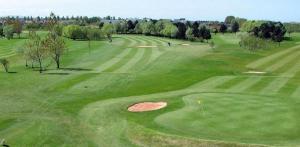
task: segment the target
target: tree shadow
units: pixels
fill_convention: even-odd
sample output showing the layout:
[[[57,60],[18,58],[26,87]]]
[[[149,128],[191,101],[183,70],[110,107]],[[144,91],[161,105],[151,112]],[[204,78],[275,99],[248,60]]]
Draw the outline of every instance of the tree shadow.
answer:
[[[58,70],[69,71],[92,71],[92,69],[78,68],[61,68]]]
[[[19,72],[8,72],[6,73],[13,74],[17,74]]]
[[[43,74],[52,75],[70,75],[70,73],[45,73]]]

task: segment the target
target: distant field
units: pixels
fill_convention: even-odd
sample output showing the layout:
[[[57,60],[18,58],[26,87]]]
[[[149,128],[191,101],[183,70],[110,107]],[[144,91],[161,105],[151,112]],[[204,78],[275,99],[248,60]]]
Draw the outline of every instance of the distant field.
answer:
[[[23,45],[26,40],[26,34],[23,38],[10,40],[0,39],[0,58],[8,58],[10,62],[10,70],[16,74],[7,74],[0,71],[0,139],[4,138],[10,146],[229,146],[300,146],[300,109],[299,105],[300,101],[300,34],[292,34],[292,40],[283,42],[280,46],[252,53],[239,47],[239,38],[233,34],[218,35],[212,36],[217,48],[211,49],[207,43],[197,43],[156,37],[135,35],[115,35],[111,44],[106,41],[92,41],[92,47],[89,54],[88,42],[67,40],[68,50],[64,56],[62,62],[63,69],[57,71],[51,61],[46,61],[47,70],[42,74],[25,68],[25,61],[17,52]],[[145,101],[168,101],[168,106],[162,110],[140,113],[132,113],[127,111],[127,107],[135,103]],[[265,74],[249,74],[248,71],[265,72]],[[167,46],[170,41],[171,47]]]

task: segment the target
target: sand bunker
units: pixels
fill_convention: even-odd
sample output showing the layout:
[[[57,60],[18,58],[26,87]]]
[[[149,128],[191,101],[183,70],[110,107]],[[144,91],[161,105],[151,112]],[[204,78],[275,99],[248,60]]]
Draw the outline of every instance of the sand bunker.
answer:
[[[167,106],[167,103],[165,102],[141,102],[143,103],[138,103],[133,105],[129,107],[128,106],[128,111],[133,112],[141,112],[152,111],[161,109]]]
[[[180,45],[186,46],[190,46],[190,44],[182,44]]]
[[[247,74],[266,74],[266,72],[254,71],[250,71],[246,72],[243,73]]]
[[[154,48],[158,46],[156,46],[138,46],[138,48]]]

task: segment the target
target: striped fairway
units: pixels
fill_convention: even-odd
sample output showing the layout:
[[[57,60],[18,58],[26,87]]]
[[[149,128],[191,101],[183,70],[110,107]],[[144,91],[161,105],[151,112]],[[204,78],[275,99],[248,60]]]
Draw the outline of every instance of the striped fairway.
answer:
[[[230,88],[231,89],[225,90],[228,92],[233,92],[237,93],[242,92],[247,92],[246,90],[251,87],[257,83],[261,80],[263,79],[263,77],[259,77],[253,76],[254,77],[250,77],[243,81],[237,84]]]
[[[292,93],[292,97],[299,98],[300,98],[300,86]]]
[[[300,55],[300,51],[296,51],[298,52],[293,52],[293,53],[283,58],[279,59],[279,61],[274,64],[270,66],[265,69],[266,72],[271,72],[276,70],[284,66],[290,62],[294,62],[294,60],[299,59]]]
[[[102,72],[106,70],[117,63],[130,53],[131,49],[125,49],[124,51],[112,59],[106,62],[95,69],[96,72]]]
[[[132,68],[141,60],[142,60],[144,53],[145,55],[145,50],[147,49],[143,49],[144,48],[140,49],[136,49],[139,51],[133,56],[133,58],[128,61],[130,62],[128,62],[120,68],[114,72],[120,73],[124,73],[127,72]]]
[[[250,65],[245,66],[248,68],[255,69],[259,68],[264,65],[269,63],[273,64],[270,62],[280,60],[281,57],[289,54],[294,52],[295,51],[300,50],[300,46],[294,46],[296,47],[292,47],[283,51],[281,51],[272,55],[266,57],[249,64]]]

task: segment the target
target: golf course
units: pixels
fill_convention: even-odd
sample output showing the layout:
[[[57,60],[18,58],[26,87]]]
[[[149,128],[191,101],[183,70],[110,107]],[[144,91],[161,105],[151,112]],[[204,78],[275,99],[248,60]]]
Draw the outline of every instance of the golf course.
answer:
[[[28,39],[28,31],[23,31],[20,38],[9,39],[0,39],[0,57],[9,59],[10,63],[9,73],[0,72],[0,138],[4,138],[9,146],[76,146],[80,147],[87,146],[150,146],[154,147],[165,146],[225,146],[229,147],[290,146],[299,146],[300,142],[300,83],[300,33],[292,33],[290,39],[282,41],[280,45],[276,44],[269,48],[256,51],[249,51],[239,46],[239,34],[229,33],[212,35],[213,47],[205,42],[193,42],[163,37],[136,35],[114,35],[111,43],[106,40],[92,41],[88,50],[89,41],[80,41],[65,38],[67,50],[62,57],[60,69],[56,69],[51,60],[46,60],[43,65],[48,68],[40,74],[37,69],[26,68],[24,59],[18,51]],[[128,107],[141,102],[164,102],[168,105],[158,110],[143,112],[128,112]],[[47,34],[43,31],[37,31],[42,36]]]

